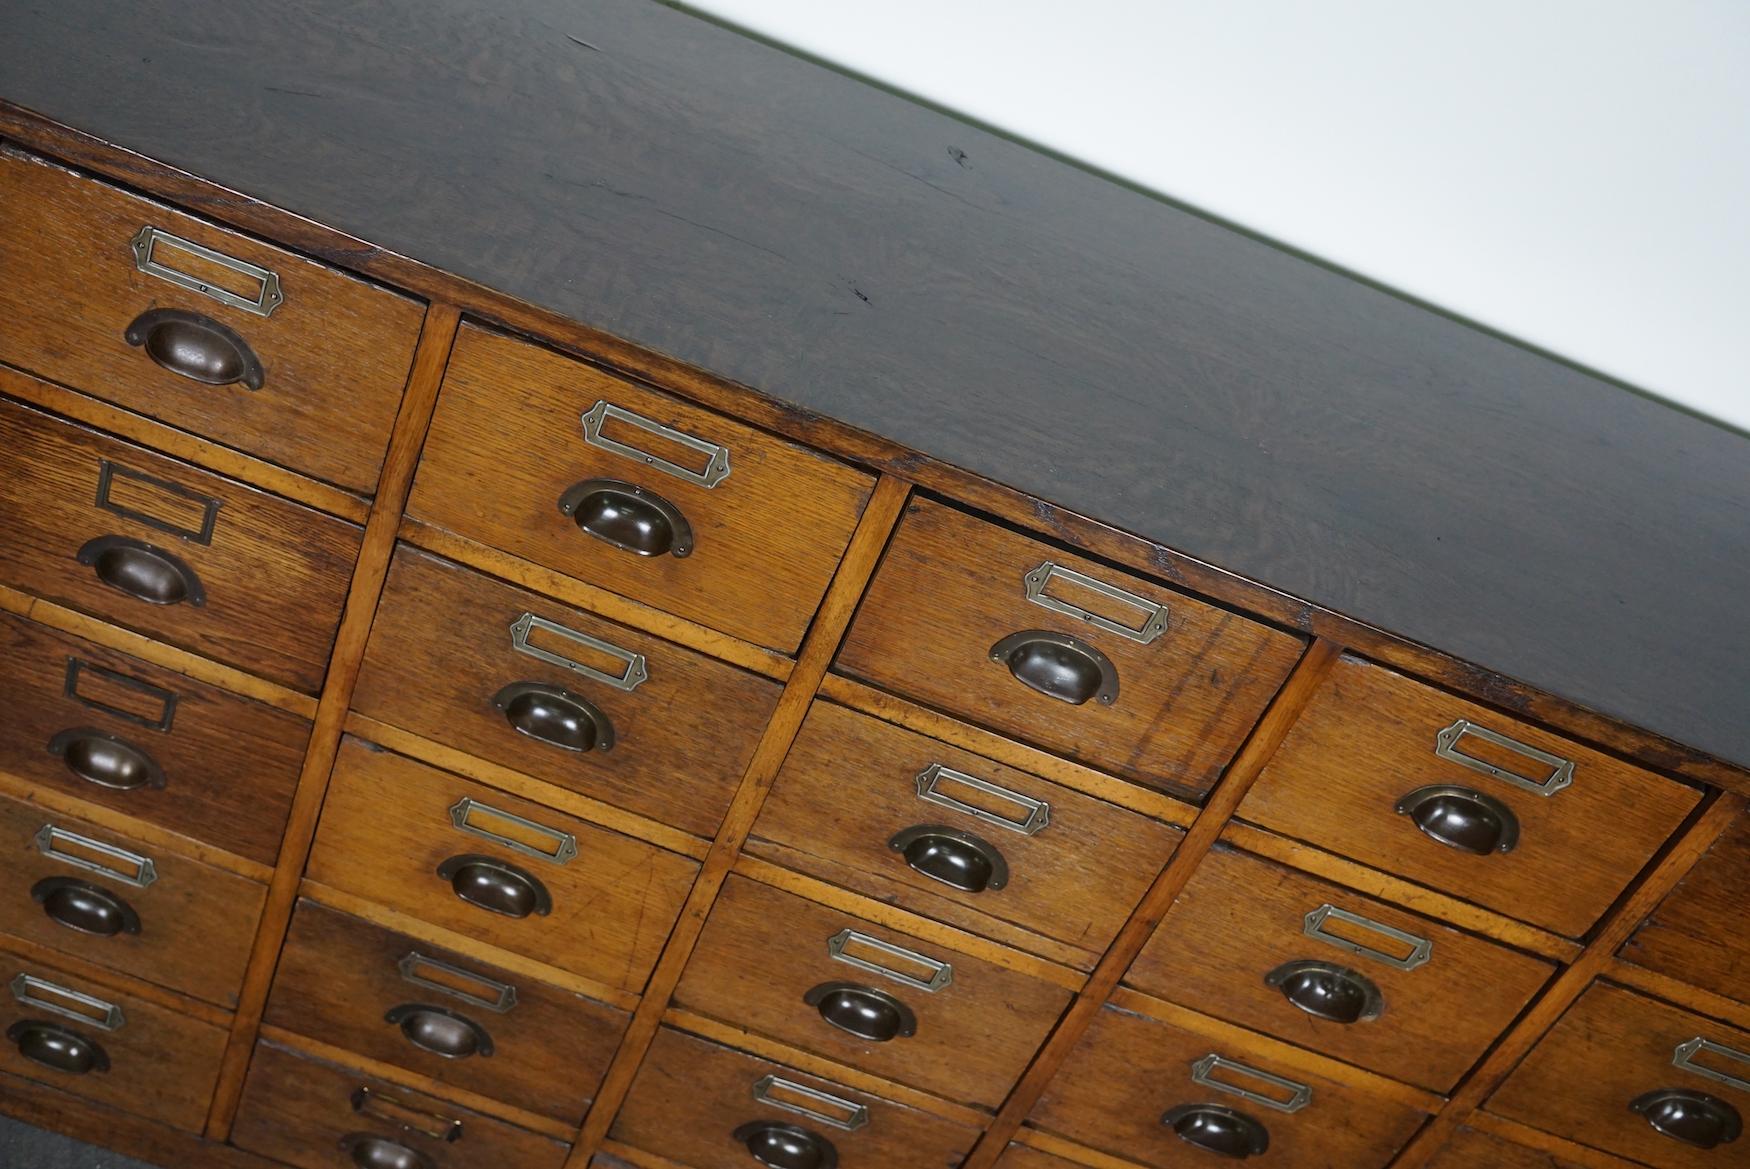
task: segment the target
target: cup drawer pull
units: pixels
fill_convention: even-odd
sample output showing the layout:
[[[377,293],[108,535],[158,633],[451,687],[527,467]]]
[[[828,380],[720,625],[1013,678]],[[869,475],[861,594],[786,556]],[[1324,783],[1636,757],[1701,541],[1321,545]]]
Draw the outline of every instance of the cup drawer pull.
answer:
[[[770,1169],[836,1169],[838,1162],[837,1149],[826,1138],[803,1127],[771,1121],[754,1121],[739,1126],[732,1134],[734,1140],[743,1144],[754,1160]]]
[[[421,1153],[397,1142],[371,1133],[348,1133],[341,1141],[341,1149],[355,1169],[433,1169],[431,1161]]]
[[[391,1008],[385,1015],[385,1023],[397,1026],[410,1044],[424,1051],[452,1060],[462,1060],[473,1056],[490,1057],[494,1052],[494,1045],[490,1035],[483,1026],[466,1016],[443,1007],[422,1003],[404,1003]]]
[[[972,893],[1000,890],[1007,885],[1009,878],[1008,866],[1001,852],[978,836],[940,825],[919,825],[904,829],[890,839],[889,847],[900,854],[910,868],[924,876],[963,892]]]
[[[1375,1020],[1382,1013],[1384,1004],[1382,994],[1373,982],[1358,972],[1335,964],[1313,960],[1295,960],[1277,967],[1265,976],[1265,983],[1281,992],[1290,1004],[1309,1015],[1345,1025]]]
[[[458,829],[488,840],[524,855],[552,863],[562,865],[577,857],[578,850],[575,835],[556,830],[529,819],[494,808],[470,797],[464,797],[449,809],[451,824]]]
[[[464,854],[446,859],[436,870],[438,877],[449,882],[456,896],[469,903],[493,913],[519,919],[533,915],[544,916],[551,912],[552,902],[545,885],[531,874],[517,866],[486,855]]]
[[[952,965],[846,928],[829,938],[827,944],[828,954],[832,959],[887,978],[932,994],[953,982]]]
[[[1163,1114],[1160,1121],[1182,1140],[1200,1149],[1234,1159],[1243,1159],[1264,1154],[1269,1148],[1268,1130],[1263,1124],[1242,1112],[1217,1105],[1189,1104],[1176,1107]]]
[[[252,349],[240,334],[212,318],[185,310],[160,308],[148,310],[134,319],[124,332],[124,340],[131,346],[141,349],[153,362],[165,370],[204,385],[217,386],[240,384],[252,392],[262,389],[266,373]]]
[[[816,985],[805,993],[803,1002],[816,1009],[822,1019],[833,1027],[871,1042],[880,1043],[915,1035],[917,1027],[915,1016],[909,1007],[893,996],[871,987],[845,981],[832,981]]]
[[[1630,1109],[1643,1117],[1654,1130],[1667,1137],[1687,1145],[1705,1150],[1736,1141],[1742,1133],[1742,1117],[1733,1105],[1709,1094],[1685,1089],[1659,1089],[1644,1094],[1630,1103]]]
[[[1168,607],[1047,560],[1023,576],[1025,597],[1029,602],[1085,622],[1094,627],[1146,645],[1158,639],[1168,628]],[[1047,590],[1055,581],[1061,581],[1122,605],[1140,618],[1135,624],[1126,624],[1050,594]]]
[[[41,1066],[73,1075],[84,1075],[92,1072],[105,1073],[110,1070],[110,1060],[102,1045],[56,1023],[32,1019],[23,1019],[11,1024],[6,1033],[7,1039],[13,1043],[22,1057]]]
[[[534,681],[519,681],[505,686],[492,699],[493,705],[502,712],[508,724],[518,733],[566,751],[611,750],[615,742],[615,731],[607,714],[586,698],[563,689]]]
[[[37,882],[31,889],[32,899],[42,905],[46,915],[62,926],[87,934],[106,937],[124,933],[138,934],[141,928],[140,917],[127,902],[116,894],[90,883],[67,877],[48,877]]]
[[[753,1093],[755,1100],[775,1108],[808,1117],[821,1123],[845,1131],[855,1131],[869,1124],[869,1112],[867,1106],[773,1075],[765,1075],[754,1084]]]
[[[1104,705],[1111,705],[1118,698],[1119,682],[1116,667],[1105,654],[1075,637],[1043,630],[1026,630],[1011,634],[998,641],[990,650],[991,660],[1007,667],[1016,680],[1040,693],[1078,706],[1094,699]]]
[[[1436,733],[1435,756],[1498,780],[1542,796],[1551,796],[1572,784],[1575,772],[1574,762],[1462,718]],[[1551,769],[1541,777],[1505,768],[1463,751],[1461,747],[1466,737],[1472,737],[1525,758]]]
[[[1050,824],[1050,806],[1048,802],[1026,796],[967,773],[955,770],[939,763],[932,763],[916,777],[916,788],[919,799],[968,815],[989,824],[1028,836],[1036,834]],[[1009,815],[969,801],[989,796],[988,802],[1014,808],[1019,815]],[[962,799],[951,793],[956,788],[966,788],[969,798]]]
[[[188,604],[193,607],[204,607],[206,596],[198,575],[185,561],[169,552],[135,538],[116,535],[105,535],[86,542],[76,554],[77,562],[91,567],[101,583],[147,603],[157,605]]]
[[[628,651],[529,612],[525,612],[510,626],[512,650],[630,693],[649,678],[645,655]],[[578,646],[591,653],[621,664],[618,672],[611,672],[530,642],[531,634],[543,632]]]
[[[706,489],[712,489],[730,475],[730,455],[727,447],[661,424],[628,410],[599,399],[581,418],[585,443],[630,459]],[[696,470],[606,436],[604,429],[610,419],[643,431],[659,439],[706,456],[703,464]]]
[[[11,981],[10,990],[15,1002],[107,1031],[117,1031],[126,1024],[126,1017],[120,1006],[97,997],[21,972]]]
[[[1381,962],[1407,972],[1415,970],[1430,961],[1434,944],[1430,940],[1326,903],[1306,914],[1303,920],[1303,931],[1306,936],[1326,943],[1337,948]],[[1383,939],[1382,945],[1390,945],[1388,949],[1332,931],[1328,924],[1333,922],[1348,926]]]
[[[1505,804],[1473,789],[1449,785],[1433,785],[1420,788],[1403,797],[1395,807],[1396,812],[1407,816],[1423,834],[1442,845],[1479,856],[1511,852],[1519,842],[1519,824],[1516,816]]]
[[[668,555],[683,559],[695,549],[692,528],[682,512],[668,500],[647,489],[624,481],[598,478],[581,481],[566,490],[558,502],[559,510],[572,519],[580,530],[619,549],[644,557]]]
[[[141,272],[209,297],[225,305],[264,317],[270,316],[284,301],[279,278],[274,272],[195,243],[149,225],[141,228],[131,242],[136,268]],[[180,252],[242,276],[256,286],[251,295],[242,295],[230,289],[180,270],[171,264],[173,252]],[[160,247],[167,253],[160,258]]]
[[[98,786],[116,790],[161,789],[167,785],[163,770],[148,752],[119,736],[90,727],[64,729],[53,736],[47,746],[48,752],[62,759],[71,773],[80,779]]]

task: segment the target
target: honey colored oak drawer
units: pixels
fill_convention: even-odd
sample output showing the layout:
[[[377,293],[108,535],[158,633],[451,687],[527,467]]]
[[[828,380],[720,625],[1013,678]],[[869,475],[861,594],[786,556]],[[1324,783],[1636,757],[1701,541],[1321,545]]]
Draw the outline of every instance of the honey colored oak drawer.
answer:
[[[1486,1103],[1489,1112],[1663,1169],[1687,1169],[1746,1164],[1750,1139],[1743,1135],[1744,1119],[1750,1115],[1750,1034],[1606,983],[1594,983]]]
[[[1359,659],[1344,657],[1325,681],[1240,807],[1239,817],[1571,937],[1583,935],[1698,803],[1699,792]]]
[[[1052,983],[895,931],[735,875],[724,886],[676,992],[675,1005],[776,1038],[795,1046],[961,1102],[991,1108],[999,1105],[1070,1000],[1070,992]]]
[[[443,1099],[415,1092],[270,1042],[260,1042],[254,1052],[231,1139],[242,1149],[306,1169],[402,1167],[409,1169],[562,1169],[569,1146]]]
[[[1525,1147],[1477,1130],[1462,1129],[1428,1163],[1428,1169],[1603,1169],[1607,1165],[1615,1169],[1636,1169],[1632,1163],[1590,1152],[1584,1164]]]
[[[1626,960],[1741,1002],[1750,1002],[1750,936],[1743,927],[1746,906],[1750,904],[1750,814],[1742,814],[1636,931],[1620,952]]]
[[[1125,981],[1148,993],[1438,1092],[1449,1091],[1555,971],[1551,964],[1221,845],[1206,857],[1128,973]]]
[[[519,954],[628,990],[640,991],[700,867],[690,859],[383,750],[349,736],[338,756],[307,872],[309,878]]]
[[[408,510],[414,516],[750,642],[793,653],[819,604],[873,485],[871,477],[813,452],[524,341],[470,326],[463,327],[450,361]]]
[[[310,693],[321,686],[362,531],[354,525],[10,402],[0,400],[0,439],[9,453],[9,472],[0,478],[0,515],[8,536],[0,545],[0,582]]]
[[[648,635],[508,585],[404,545],[398,549],[375,621],[353,705],[374,718],[708,838],[716,832],[781,690],[778,684]]]
[[[826,880],[1088,970],[1095,963],[1183,835],[1170,826],[873,718],[825,703],[815,703],[788,755],[753,830],[747,850]],[[1041,949],[1035,933],[1056,943]]]
[[[0,701],[7,714],[0,726],[0,769],[20,783],[60,791],[159,825],[269,866],[275,862],[311,724],[302,718],[7,613],[0,613]]]
[[[40,1082],[192,1132],[199,1132],[204,1125],[228,1033],[225,1029],[181,1014],[128,989],[127,981],[111,977],[101,981],[0,948],[0,978],[7,987],[0,1016],[6,1042],[0,1049],[0,1071]]]
[[[126,835],[10,798],[0,797],[0,844],[9,860],[0,876],[0,930],[227,1008],[233,1008],[266,890],[259,883]]]
[[[698,1169],[742,1169],[753,1164],[835,1166],[839,1169],[889,1169],[900,1166],[953,1166],[976,1142],[979,1130],[664,1027],[655,1038],[610,1134],[611,1139]]]
[[[310,261],[16,152],[0,151],[0,299],[0,359],[141,413],[356,491],[374,491],[424,311],[419,304]]]
[[[1081,1164],[1048,1154],[1019,1143],[1011,1143],[997,1162],[997,1169],[1081,1169]]]
[[[299,901],[277,970],[264,1022],[434,1079],[448,1085],[577,1124],[605,1072],[628,1018],[625,1012],[554,985],[502,969],[473,956],[444,950],[305,899]]]
[[[1201,798],[1220,774],[1302,652],[1301,640],[1139,578],[1098,565],[938,503],[920,500],[910,506],[865,596],[838,659],[838,669],[1065,756],[1186,798]]]
[[[1028,1123],[1111,1154],[1166,1169],[1245,1158],[1283,1169],[1382,1169],[1426,1118],[1406,1103],[1282,1065],[1265,1056],[1145,1016],[1105,1007],[1031,1112]]]

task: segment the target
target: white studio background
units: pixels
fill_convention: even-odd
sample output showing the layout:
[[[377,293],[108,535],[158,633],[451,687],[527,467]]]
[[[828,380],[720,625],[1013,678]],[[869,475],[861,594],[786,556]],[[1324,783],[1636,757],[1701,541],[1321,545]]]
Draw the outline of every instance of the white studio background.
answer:
[[[1739,0],[909,0],[694,0],[683,4],[1169,196],[1741,428],[1750,429],[1750,3]]]

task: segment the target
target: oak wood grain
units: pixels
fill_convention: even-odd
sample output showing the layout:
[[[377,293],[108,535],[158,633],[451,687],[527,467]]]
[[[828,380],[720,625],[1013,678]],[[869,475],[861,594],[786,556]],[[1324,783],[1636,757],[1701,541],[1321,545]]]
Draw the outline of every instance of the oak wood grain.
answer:
[[[1626,961],[1750,1005],[1750,939],[1735,923],[1741,922],[1750,893],[1750,815],[1743,815],[1713,846],[1625,943],[1619,954]]]
[[[1632,1169],[1632,1163],[1595,1150],[1573,1145],[1564,1150],[1569,1156],[1564,1156],[1548,1148],[1542,1149],[1512,1142],[1498,1135],[1473,1128],[1459,1130],[1448,1145],[1430,1161],[1430,1169]],[[1556,1143],[1559,1139],[1525,1129],[1523,1134],[1542,1138],[1545,1142]],[[1479,1114],[1479,1119],[1486,1119],[1486,1114]]]

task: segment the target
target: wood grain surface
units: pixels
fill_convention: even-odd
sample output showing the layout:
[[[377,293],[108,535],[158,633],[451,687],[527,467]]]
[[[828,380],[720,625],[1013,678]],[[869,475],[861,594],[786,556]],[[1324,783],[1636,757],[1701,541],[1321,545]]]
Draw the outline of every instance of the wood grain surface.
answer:
[[[1452,1140],[1429,1164],[1429,1169],[1632,1169],[1632,1163],[1593,1150],[1577,1148],[1573,1159],[1508,1141],[1502,1137],[1474,1129],[1461,1129]]]
[[[1750,890],[1750,815],[1741,815],[1734,825],[1720,838],[1670,894],[1648,917],[1619,952],[1624,960],[1750,1005],[1750,939],[1741,927]]]

